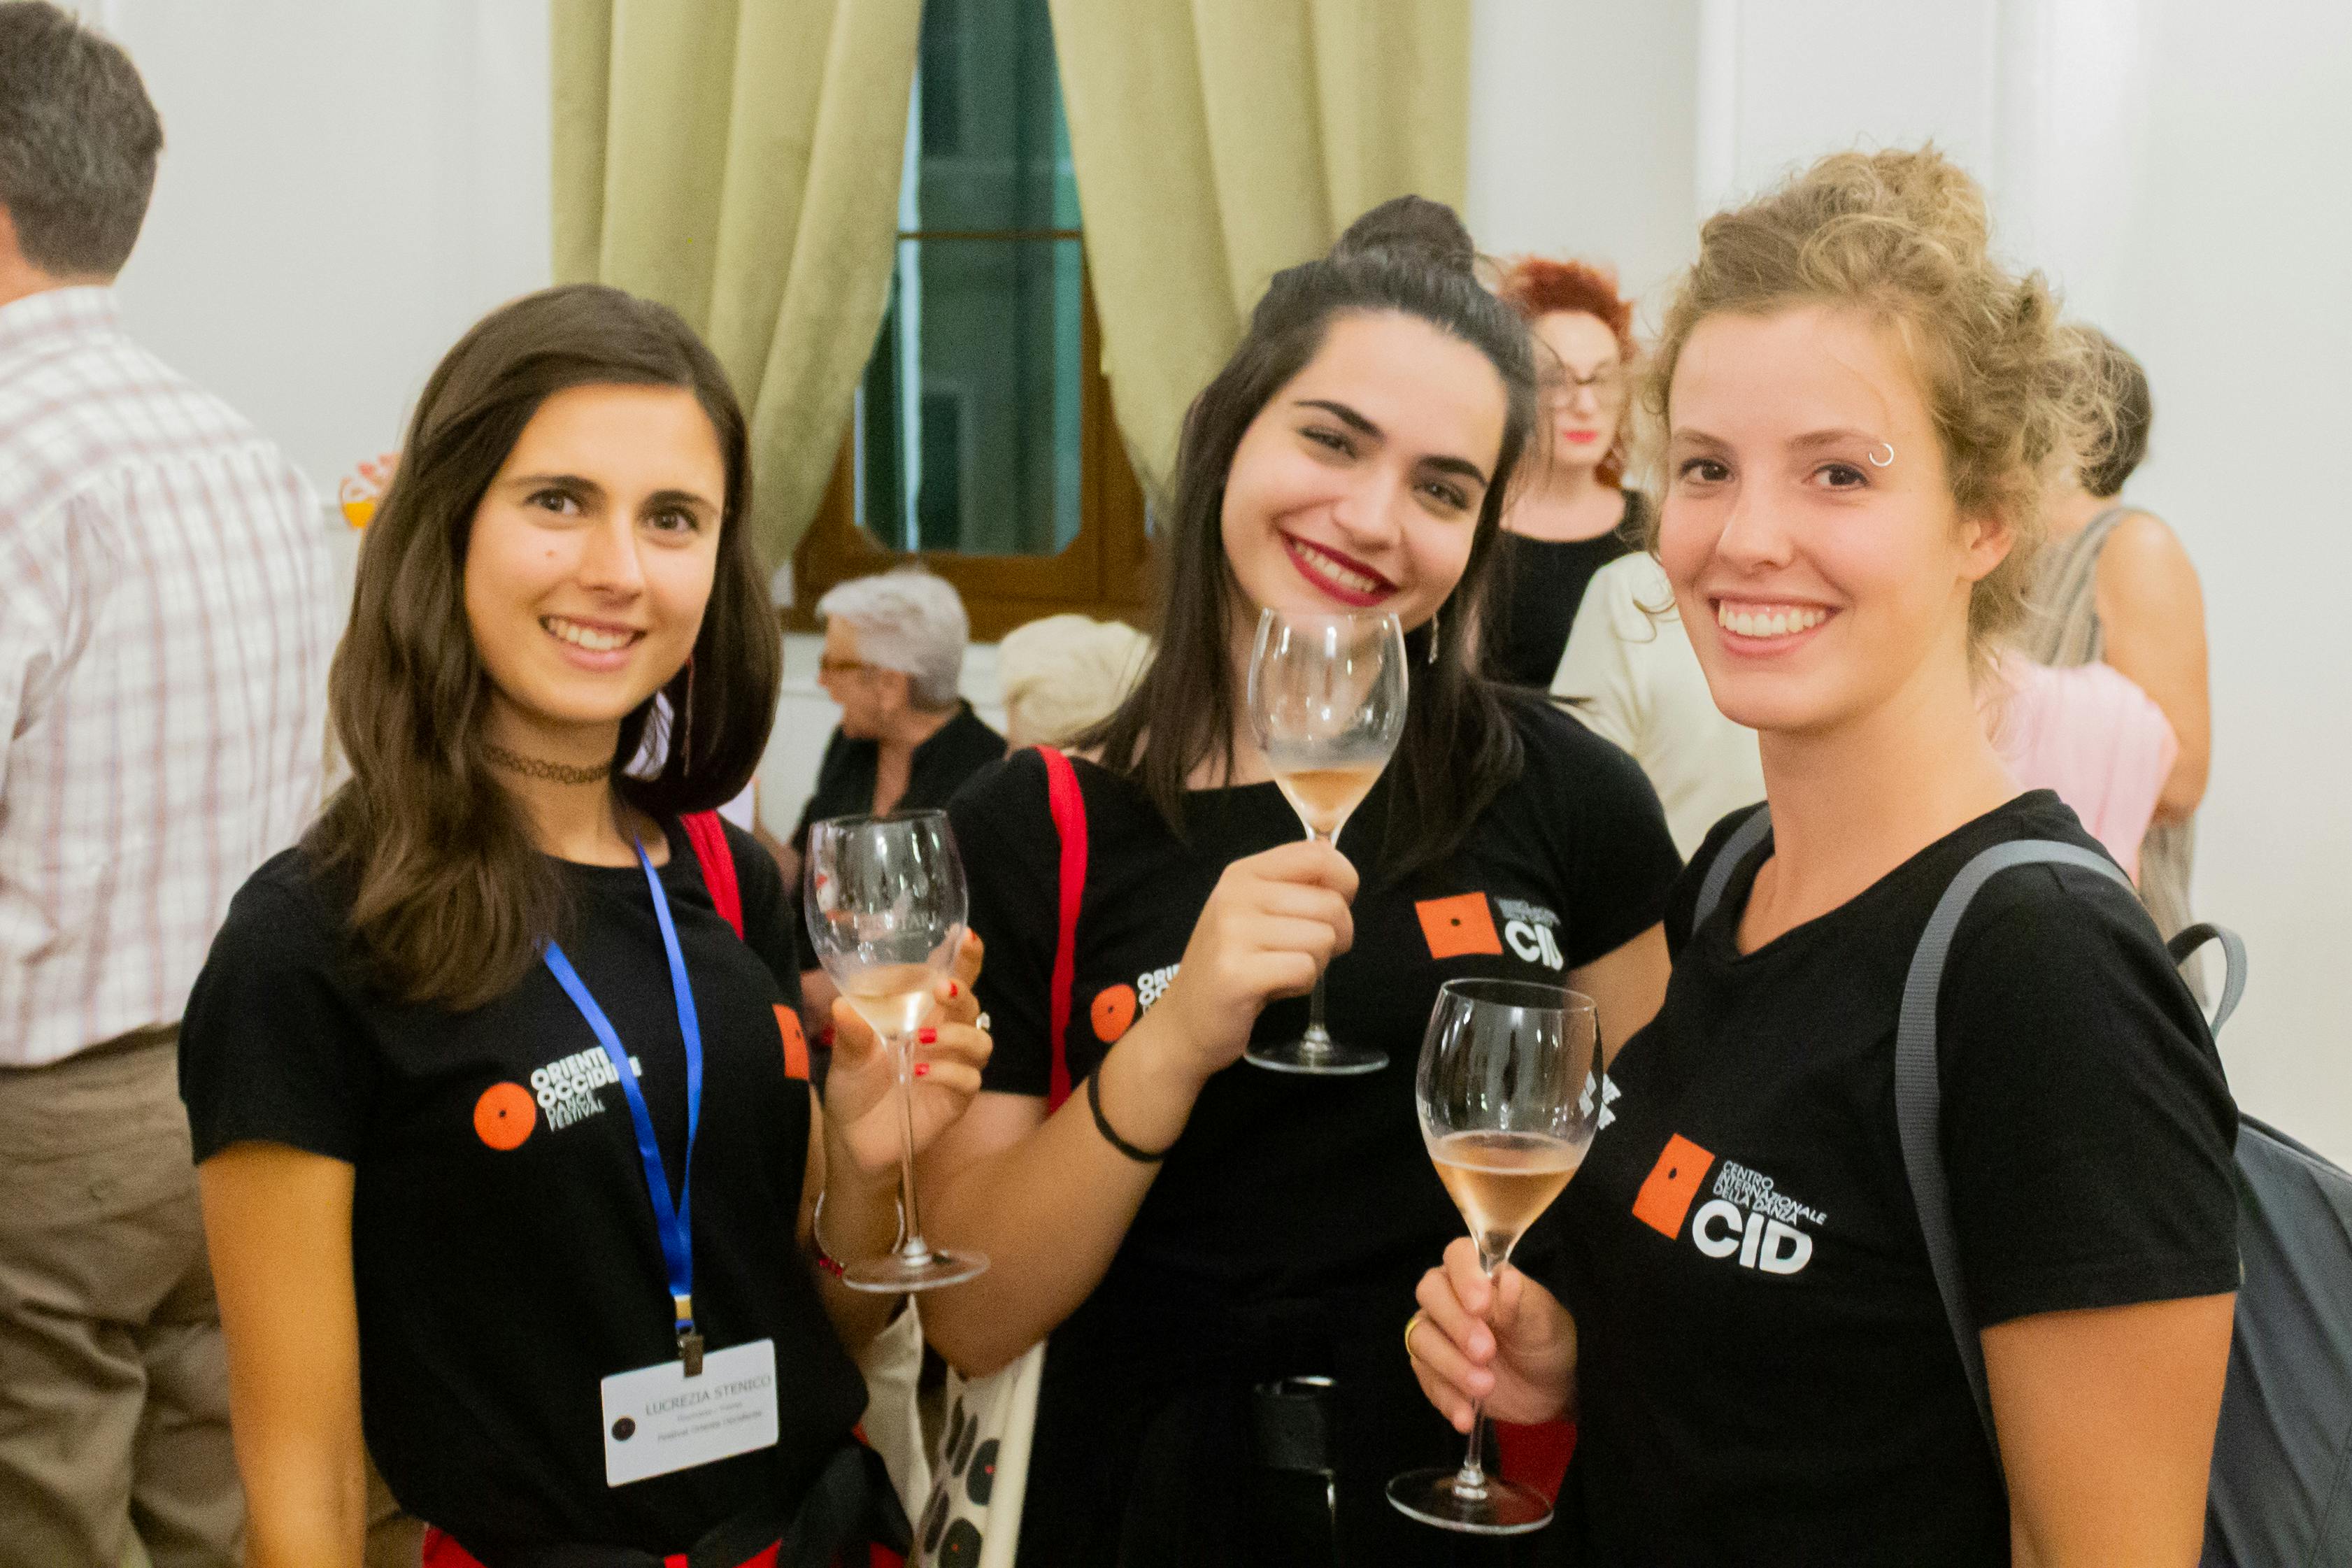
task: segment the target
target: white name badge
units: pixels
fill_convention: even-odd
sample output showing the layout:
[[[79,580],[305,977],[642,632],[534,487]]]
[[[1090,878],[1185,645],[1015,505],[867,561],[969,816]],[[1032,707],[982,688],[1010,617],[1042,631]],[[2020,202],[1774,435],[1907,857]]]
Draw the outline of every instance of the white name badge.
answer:
[[[706,1353],[700,1376],[687,1378],[682,1360],[673,1360],[606,1377],[601,1383],[607,1485],[616,1487],[774,1446],[780,1435],[773,1341],[763,1340]]]

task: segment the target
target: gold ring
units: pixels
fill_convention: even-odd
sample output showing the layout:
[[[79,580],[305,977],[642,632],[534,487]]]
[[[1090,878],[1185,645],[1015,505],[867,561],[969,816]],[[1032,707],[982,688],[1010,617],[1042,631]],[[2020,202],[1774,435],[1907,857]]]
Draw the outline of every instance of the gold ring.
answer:
[[[1423,1322],[1423,1313],[1417,1310],[1408,1320],[1403,1331],[1403,1339],[1404,1346],[1409,1361],[1416,1359],[1412,1347],[1412,1335],[1415,1328]]]

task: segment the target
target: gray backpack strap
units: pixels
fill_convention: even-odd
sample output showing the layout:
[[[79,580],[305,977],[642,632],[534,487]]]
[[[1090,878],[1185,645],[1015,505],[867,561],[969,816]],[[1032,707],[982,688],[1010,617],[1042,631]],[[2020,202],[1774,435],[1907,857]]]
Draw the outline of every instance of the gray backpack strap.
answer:
[[[1724,843],[1705,874],[1694,910],[1690,931],[1696,932],[1718,906],[1729,881],[1740,863],[1772,831],[1769,806],[1757,810]]]
[[[1908,970],[1895,1036],[1895,1088],[1898,1130],[1906,1171],[1938,1291],[1990,1446],[1999,1451],[1980,1343],[1964,1289],[1940,1140],[1940,1084],[1937,1063],[1937,1005],[1942,975],[1958,928],[1974,897],[1991,877],[2014,867],[2043,863],[2074,865],[2109,877],[2129,889],[2129,880],[2113,862],[2091,850],[2057,841],[2021,840],[1995,846],[1974,858],[1948,887],[1930,916]]]
[[[2222,950],[2225,973],[2223,986],[2210,1022],[2210,1029],[2217,1035],[2239,1005],[2247,984],[2248,960],[2244,941],[2231,929],[2209,922],[2198,922],[2180,930],[2168,943],[2168,951],[2176,965],[2181,964],[2208,942],[2219,942]]]

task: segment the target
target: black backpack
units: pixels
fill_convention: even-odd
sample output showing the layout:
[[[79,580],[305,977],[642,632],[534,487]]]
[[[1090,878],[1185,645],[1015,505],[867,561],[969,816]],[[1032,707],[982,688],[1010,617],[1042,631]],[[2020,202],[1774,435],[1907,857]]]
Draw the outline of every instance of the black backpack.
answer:
[[[2235,1152],[2242,1273],[2227,1377],[2210,1477],[2206,1538],[2200,1568],[2339,1568],[2352,1562],[2352,1175],[2263,1122],[2242,1115]],[[1895,1076],[1898,1128],[1906,1170],[1938,1289],[1989,1442],[1997,1447],[1979,1339],[1961,1283],[1940,1145],[1940,1086],[1937,1068],[1937,1000],[1948,950],[1970,900],[1990,877],[2020,865],[2059,863],[2084,868],[2129,886],[2119,867],[2101,854],[2057,841],[2022,839],[1981,852],[1956,878],[1931,915],[1908,971],[1897,1030]],[[2176,964],[2211,942],[2222,945],[2227,973],[2211,1026],[2218,1032],[2242,998],[2247,972],[2244,943],[2227,929],[2199,923],[2167,944]],[[1715,909],[1738,864],[1770,834],[1769,812],[1759,810],[1730,836],[1708,868],[1694,910],[1694,931]]]

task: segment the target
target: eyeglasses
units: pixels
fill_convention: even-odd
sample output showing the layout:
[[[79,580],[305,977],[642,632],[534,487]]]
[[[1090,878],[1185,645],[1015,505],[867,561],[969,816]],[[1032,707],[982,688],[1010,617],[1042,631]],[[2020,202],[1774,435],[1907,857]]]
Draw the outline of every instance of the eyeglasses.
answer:
[[[877,668],[863,660],[828,656],[821,656],[819,665],[820,676],[840,676],[869,670]]]
[[[1564,403],[1572,402],[1578,391],[1591,391],[1597,403],[1606,405],[1622,402],[1626,395],[1630,380],[1626,368],[1622,363],[1603,366],[1588,374],[1579,374],[1564,364],[1555,364],[1545,377],[1546,389]]]

